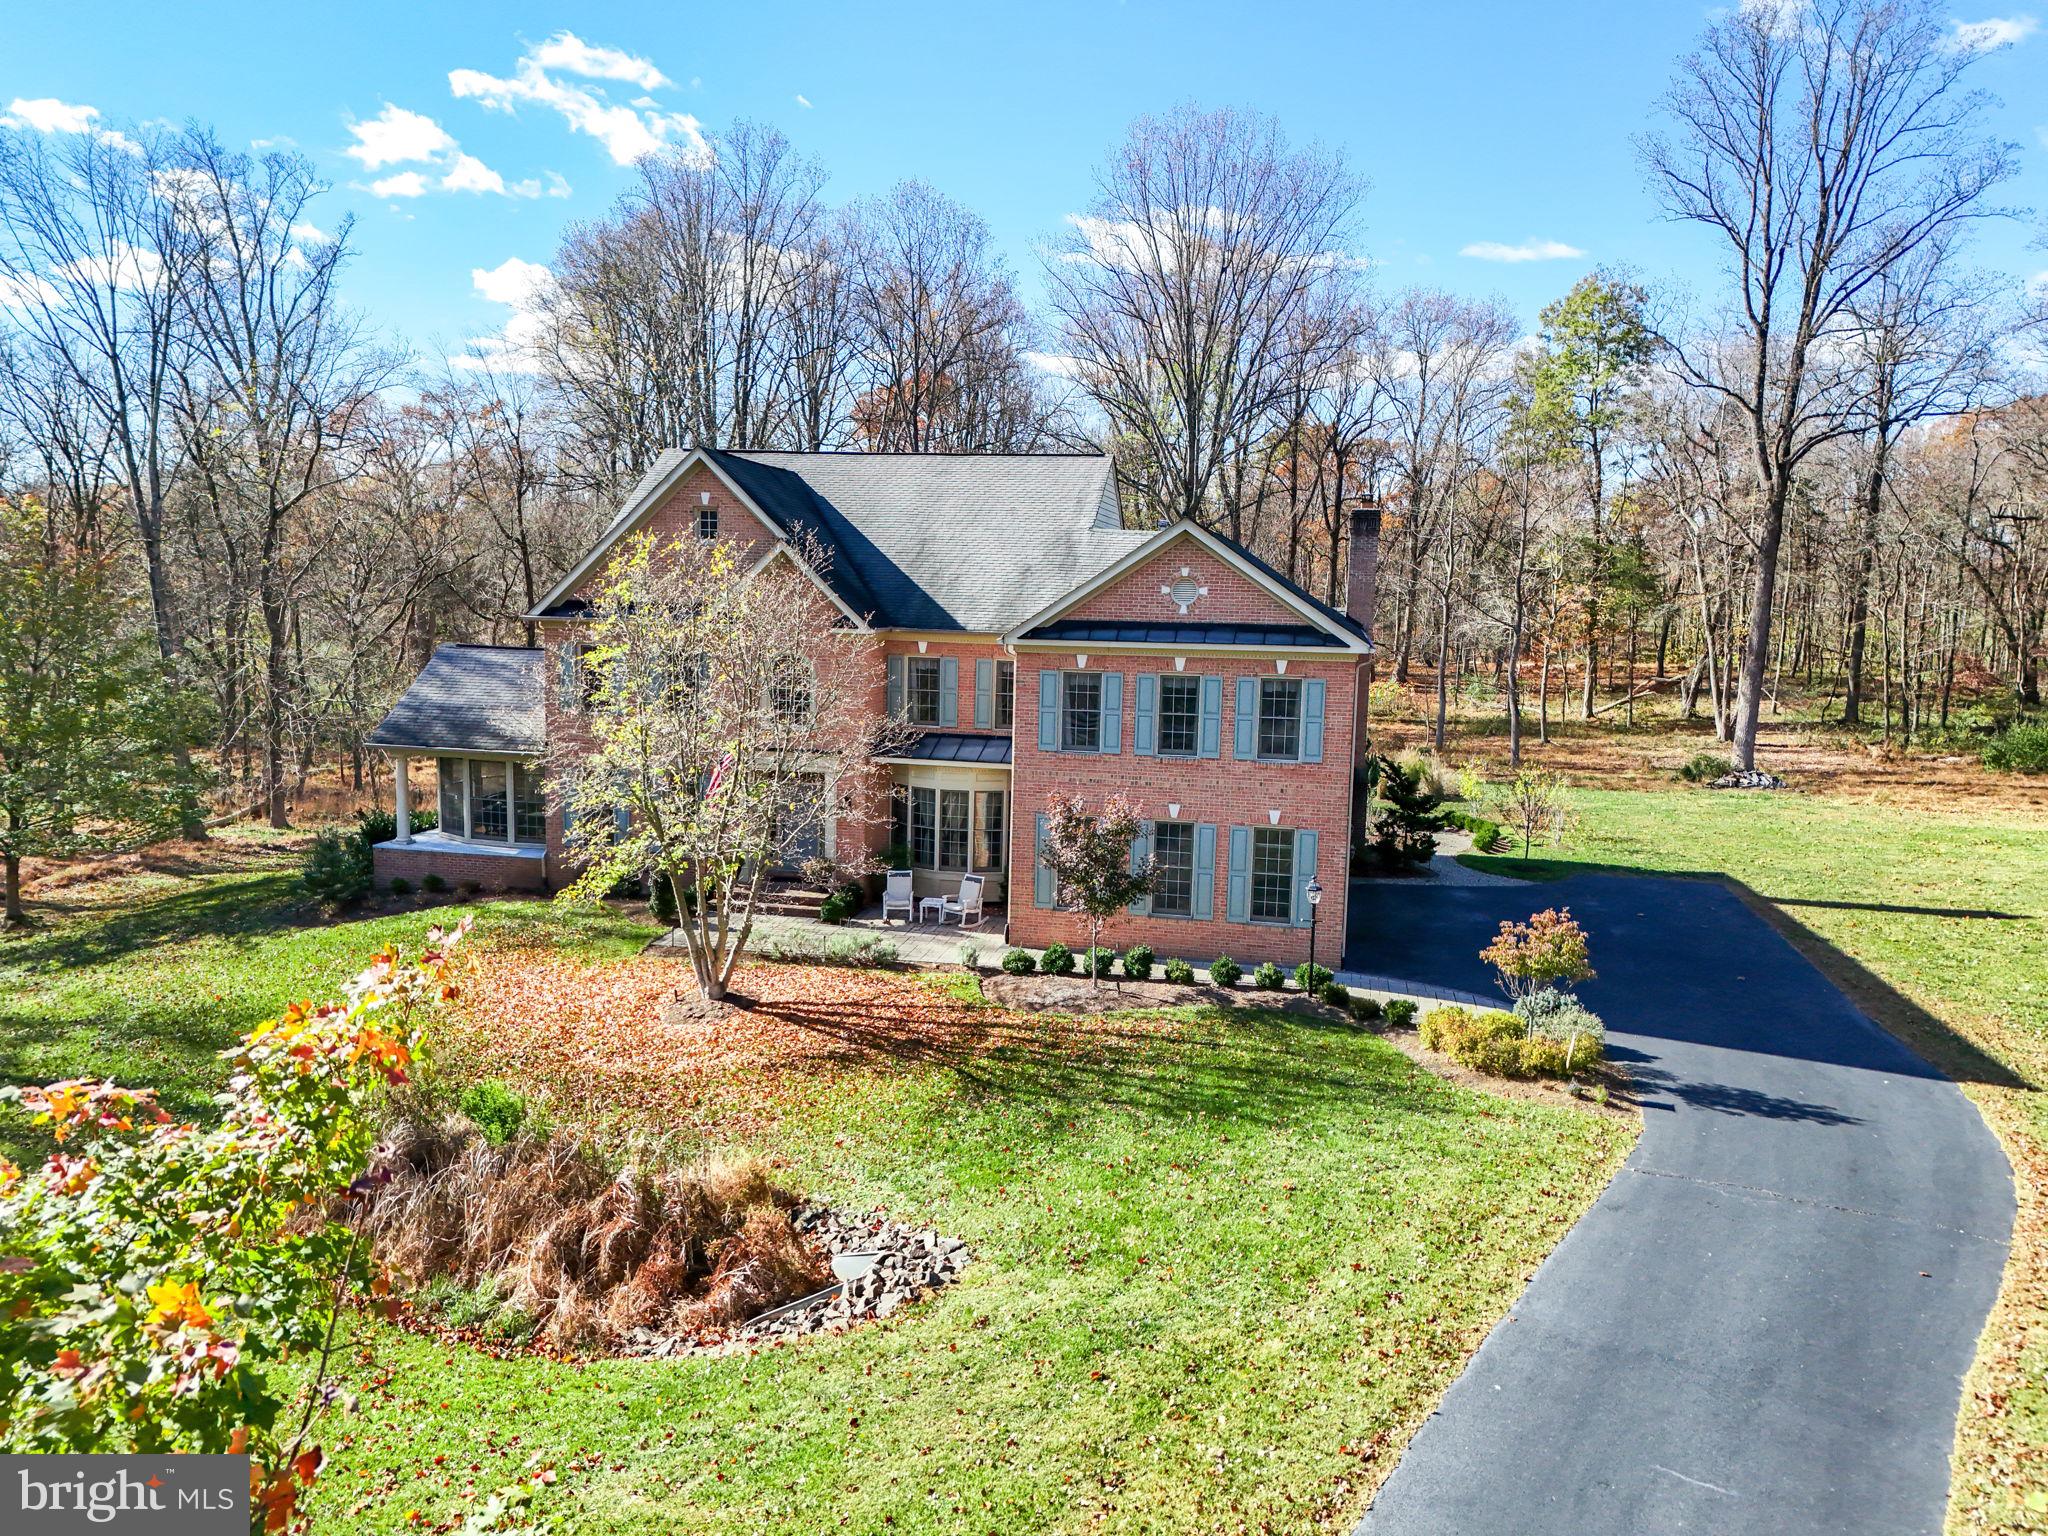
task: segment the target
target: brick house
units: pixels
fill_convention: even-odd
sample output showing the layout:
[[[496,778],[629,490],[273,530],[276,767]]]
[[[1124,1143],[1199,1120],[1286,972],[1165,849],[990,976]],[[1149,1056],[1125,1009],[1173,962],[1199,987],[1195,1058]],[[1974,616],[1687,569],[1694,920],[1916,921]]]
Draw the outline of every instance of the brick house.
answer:
[[[877,702],[917,730],[909,745],[873,765],[875,791],[889,794],[888,819],[827,827],[823,846],[792,851],[791,862],[907,847],[919,895],[956,891],[962,874],[979,872],[1013,943],[1076,942],[1079,924],[1054,906],[1050,879],[1034,857],[1049,792],[1131,795],[1150,818],[1137,854],[1156,861],[1155,892],[1115,926],[1114,943],[1149,943],[1163,956],[1294,962],[1305,954],[1310,876],[1326,891],[1319,916],[1333,954],[1341,944],[1378,539],[1378,512],[1353,513],[1345,610],[1321,602],[1237,544],[1186,521],[1148,532],[1123,527],[1110,462],[1100,455],[917,456],[700,450],[666,452],[627,498],[611,525],[530,615],[543,635],[539,648],[442,645],[369,739],[398,766],[399,836],[375,849],[376,876],[498,890],[558,888],[573,875],[573,852],[536,766],[548,743],[576,739],[575,649],[590,587],[627,534],[734,540],[756,564],[793,556],[790,540],[812,535],[831,556],[811,577],[828,612],[878,638]],[[410,758],[433,760],[438,830],[410,833]]]

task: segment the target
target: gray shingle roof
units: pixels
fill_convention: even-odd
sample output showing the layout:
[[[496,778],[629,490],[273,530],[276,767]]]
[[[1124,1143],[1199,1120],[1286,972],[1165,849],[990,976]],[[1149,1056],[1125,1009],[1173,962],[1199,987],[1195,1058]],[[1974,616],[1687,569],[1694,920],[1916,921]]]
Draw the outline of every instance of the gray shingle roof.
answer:
[[[1000,632],[1040,610],[1122,557],[1148,536],[1120,526],[1110,461],[1101,455],[929,455],[717,451],[710,455],[773,519],[814,532],[832,555],[825,578],[851,607],[882,627]]]
[[[439,645],[418,676],[367,738],[370,745],[529,756],[538,756],[545,748],[544,694],[546,653],[537,649],[450,643]]]

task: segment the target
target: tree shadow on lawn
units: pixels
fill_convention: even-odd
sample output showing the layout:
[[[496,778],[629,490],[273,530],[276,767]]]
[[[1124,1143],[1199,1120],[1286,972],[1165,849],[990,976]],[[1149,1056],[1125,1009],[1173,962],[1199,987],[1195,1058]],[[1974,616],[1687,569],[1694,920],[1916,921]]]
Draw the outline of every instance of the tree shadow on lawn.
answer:
[[[49,902],[44,907],[61,921],[25,932],[19,939],[0,941],[0,965],[44,972],[104,964],[150,948],[204,937],[245,946],[284,929],[306,926],[313,911],[300,894],[295,870],[255,876],[240,872],[203,877],[189,889],[171,894],[150,896],[112,914],[103,906]]]
[[[871,1001],[848,1009],[778,1001],[763,1008],[795,1027],[817,1034],[869,1062],[945,1069],[973,1094],[1037,1109],[1051,1119],[1082,1110],[1118,1109],[1150,1117],[1199,1117],[1270,1126],[1346,1104],[1416,1113],[1465,1113],[1456,1094],[1387,1045],[1376,1052],[1364,1042],[1371,1032],[1346,1024],[1238,1010],[1202,1009],[1189,1014],[1015,1015],[991,1008],[984,1027],[936,1032],[919,1029],[916,1008]],[[1341,1036],[1350,1048],[1331,1049],[1331,1036]]]
[[[1565,860],[1467,856],[1460,860],[1473,868],[1539,882],[1559,882],[1586,875],[1697,882],[1722,887],[1764,922],[1840,990],[1862,1013],[1907,1044],[1951,1080],[2017,1090],[2038,1090],[2048,1085],[2035,1084],[1891,985],[1862,962],[1798,920],[1785,908],[1801,906],[1845,908],[1969,920],[2024,920],[2025,915],[1974,909],[1955,909],[1770,897],[1726,872],[1666,870]]]

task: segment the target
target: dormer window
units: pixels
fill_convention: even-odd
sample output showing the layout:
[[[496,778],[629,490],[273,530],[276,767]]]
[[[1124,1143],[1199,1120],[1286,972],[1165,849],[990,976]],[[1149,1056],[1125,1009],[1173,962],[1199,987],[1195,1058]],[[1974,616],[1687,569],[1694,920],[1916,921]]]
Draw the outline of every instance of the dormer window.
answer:
[[[717,508],[707,503],[700,506],[697,512],[696,530],[698,539],[708,541],[714,539],[718,533],[719,516]]]

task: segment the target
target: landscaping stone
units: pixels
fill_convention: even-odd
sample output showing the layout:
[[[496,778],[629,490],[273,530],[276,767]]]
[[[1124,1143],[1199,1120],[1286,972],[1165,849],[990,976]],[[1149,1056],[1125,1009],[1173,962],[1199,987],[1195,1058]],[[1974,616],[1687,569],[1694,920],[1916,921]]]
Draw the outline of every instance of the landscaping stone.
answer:
[[[801,1305],[778,1311],[737,1328],[723,1338],[708,1344],[681,1337],[664,1337],[650,1329],[637,1330],[628,1341],[628,1353],[658,1356],[730,1351],[768,1345],[812,1334],[843,1331],[863,1322],[884,1319],[957,1280],[972,1256],[966,1243],[933,1230],[907,1226],[875,1213],[845,1212],[809,1203],[794,1211],[792,1225],[832,1255],[876,1254],[874,1265],[859,1277],[817,1294]]]
[[[1791,786],[1783,779],[1758,770],[1741,770],[1724,775],[1712,781],[1708,787],[1719,789],[1784,790]]]

